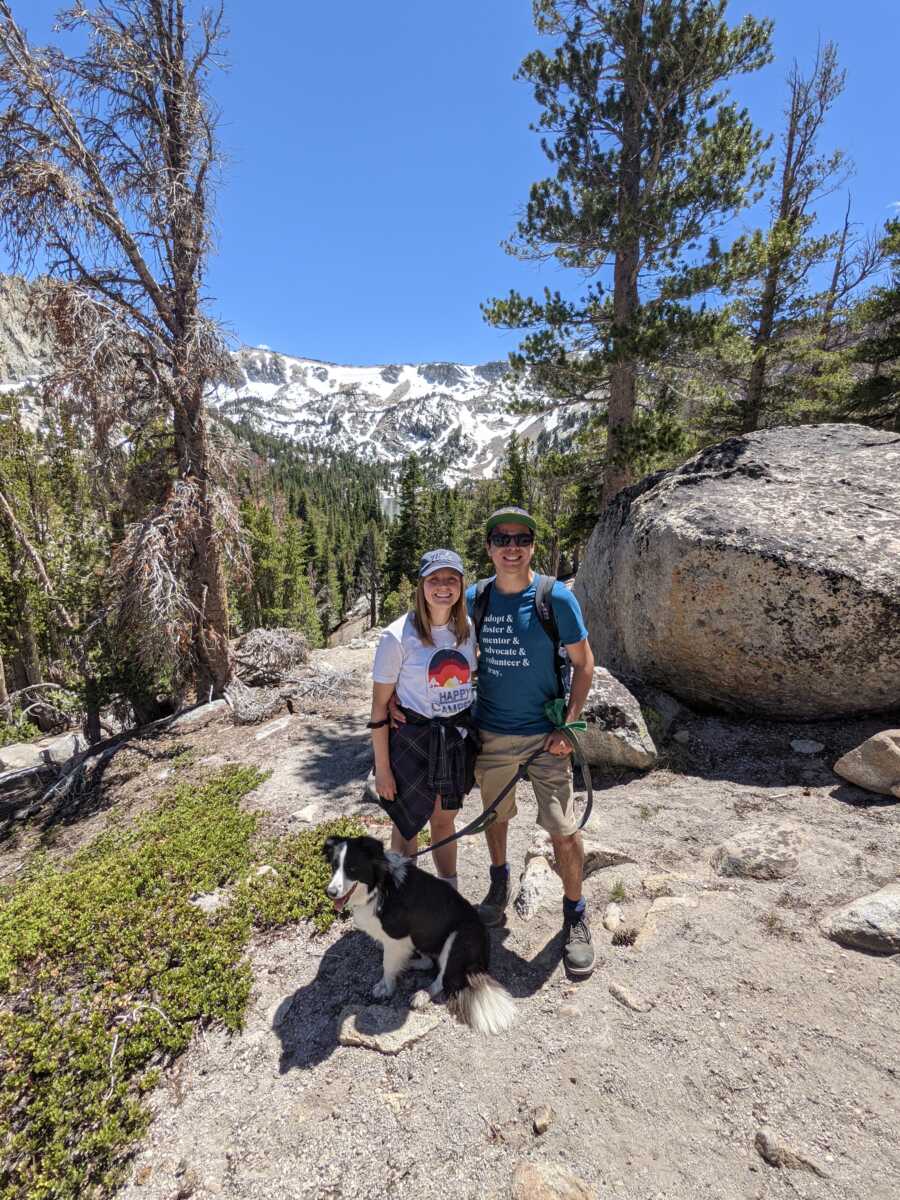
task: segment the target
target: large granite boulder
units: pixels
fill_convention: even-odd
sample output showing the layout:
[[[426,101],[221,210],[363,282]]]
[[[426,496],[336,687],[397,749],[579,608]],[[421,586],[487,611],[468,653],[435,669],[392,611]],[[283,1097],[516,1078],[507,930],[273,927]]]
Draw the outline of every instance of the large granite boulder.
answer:
[[[900,436],[853,424],[772,429],[728,440],[706,450],[676,470],[651,476],[618,495],[595,527],[575,585],[597,659],[615,673],[658,684],[686,700],[724,710],[784,718],[817,718],[900,708]]]

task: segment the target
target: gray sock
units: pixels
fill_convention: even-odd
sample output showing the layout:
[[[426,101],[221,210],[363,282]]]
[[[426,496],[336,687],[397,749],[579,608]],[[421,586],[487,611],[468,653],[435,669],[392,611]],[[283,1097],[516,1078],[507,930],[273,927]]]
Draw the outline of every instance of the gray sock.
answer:
[[[450,885],[455,891],[459,891],[457,874],[445,877],[437,876],[442,880]]]

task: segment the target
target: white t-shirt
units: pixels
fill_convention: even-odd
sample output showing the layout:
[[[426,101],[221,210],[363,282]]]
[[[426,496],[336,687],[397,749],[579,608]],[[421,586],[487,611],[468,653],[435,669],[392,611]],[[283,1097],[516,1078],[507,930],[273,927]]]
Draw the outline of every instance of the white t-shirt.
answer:
[[[447,625],[431,627],[433,644],[425,644],[418,636],[412,614],[407,613],[384,629],[376,651],[373,667],[374,682],[394,684],[400,704],[428,718],[450,716],[468,707],[473,701],[472,680],[476,665],[475,636],[471,624],[468,639],[457,647],[454,631]]]

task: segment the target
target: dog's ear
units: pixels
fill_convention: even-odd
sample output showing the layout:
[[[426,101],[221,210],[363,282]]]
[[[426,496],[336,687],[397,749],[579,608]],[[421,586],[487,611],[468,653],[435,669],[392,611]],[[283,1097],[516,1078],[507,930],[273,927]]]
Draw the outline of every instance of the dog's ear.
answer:
[[[386,863],[385,851],[383,843],[378,839],[374,837],[366,835],[358,839],[360,846],[373,861]]]
[[[322,849],[323,856],[328,862],[332,861],[335,852],[342,839],[332,836],[325,840]]]
[[[386,857],[383,855],[372,860],[372,869],[375,886],[380,888],[385,882],[389,873],[389,865]]]

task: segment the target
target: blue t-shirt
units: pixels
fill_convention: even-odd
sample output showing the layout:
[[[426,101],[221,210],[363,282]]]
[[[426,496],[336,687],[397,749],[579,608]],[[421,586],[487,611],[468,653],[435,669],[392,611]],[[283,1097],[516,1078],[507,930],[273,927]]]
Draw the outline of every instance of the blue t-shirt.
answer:
[[[536,587],[534,581],[522,592],[501,594],[494,583],[490,590],[488,605],[479,640],[477,703],[477,725],[491,732],[526,735],[549,732],[553,727],[544,714],[544,703],[557,697],[557,679],[554,664],[554,647],[540,623],[534,602]],[[552,589],[550,598],[562,645],[572,645],[588,636],[579,605],[573,593],[557,581]],[[466,592],[467,609],[471,618],[476,589],[474,584]]]

